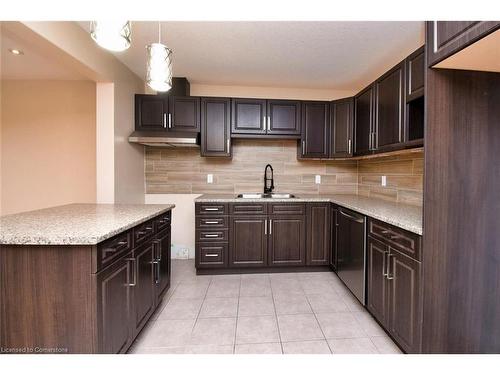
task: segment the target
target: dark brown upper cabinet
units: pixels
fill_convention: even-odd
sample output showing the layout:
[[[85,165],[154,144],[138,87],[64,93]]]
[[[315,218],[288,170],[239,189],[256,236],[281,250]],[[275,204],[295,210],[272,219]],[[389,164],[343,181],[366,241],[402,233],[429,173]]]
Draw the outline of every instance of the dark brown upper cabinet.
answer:
[[[386,73],[375,82],[375,127],[374,144],[372,148],[381,150],[394,148],[403,141],[404,113],[404,61]]]
[[[215,98],[209,97],[201,99],[201,156],[231,157],[231,127],[230,123],[231,105],[231,100],[228,98]]]
[[[354,119],[355,123],[354,127],[355,131],[355,146],[354,153],[357,155],[362,155],[368,153],[372,150],[374,141],[374,88],[372,84],[354,97]]]
[[[267,119],[266,103],[266,99],[254,99],[234,98],[232,101],[232,113],[231,130],[232,134],[255,135],[266,133],[266,117]]]
[[[267,100],[267,117],[266,121],[267,125],[267,134],[274,135],[295,135],[300,136],[301,132],[301,101],[281,100]]]
[[[353,98],[347,98],[345,99],[337,100],[330,103],[330,157],[350,157],[353,153],[353,111],[354,103]]]
[[[427,58],[427,65],[432,66],[470,45],[487,35],[500,28],[500,21],[428,21],[426,24],[427,29],[426,36],[428,45],[430,46]]]
[[[175,96],[169,98],[168,129],[172,131],[187,132],[200,132],[200,98],[194,97],[179,97]]]
[[[302,103],[302,132],[301,141],[298,150],[298,154],[300,158],[329,158],[329,103],[320,101],[306,101]]]
[[[421,47],[410,55],[405,59],[406,71],[406,102],[416,99],[424,95],[424,91],[425,59],[425,54],[424,47]]]
[[[135,130],[140,131],[167,131],[168,122],[168,99],[157,95],[135,94]]]

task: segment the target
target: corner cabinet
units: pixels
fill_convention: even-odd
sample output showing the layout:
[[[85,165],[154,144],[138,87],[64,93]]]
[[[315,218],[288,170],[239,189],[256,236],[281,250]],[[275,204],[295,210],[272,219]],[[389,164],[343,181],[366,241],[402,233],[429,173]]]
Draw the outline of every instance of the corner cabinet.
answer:
[[[330,224],[331,214],[331,207],[330,203],[307,203],[308,237],[308,241],[306,261],[306,265],[329,265],[330,253],[330,236],[331,228]]]
[[[353,154],[353,111],[354,103],[353,98],[347,98],[345,99],[337,100],[330,103],[330,158],[343,157],[351,157]]]
[[[232,157],[231,142],[231,100],[228,98],[201,98],[201,156]]]
[[[298,154],[299,158],[329,158],[329,135],[330,121],[329,102],[311,101],[302,102],[302,135],[298,150]]]

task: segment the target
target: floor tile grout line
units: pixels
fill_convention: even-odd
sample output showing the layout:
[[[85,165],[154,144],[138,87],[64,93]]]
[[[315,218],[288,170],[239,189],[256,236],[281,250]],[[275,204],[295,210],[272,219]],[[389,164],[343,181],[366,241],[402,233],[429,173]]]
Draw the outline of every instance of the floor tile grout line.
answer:
[[[270,277],[269,276],[269,281],[271,292],[271,298],[272,296],[274,310],[276,322],[278,332],[280,347],[281,345],[281,350],[282,354],[286,354],[284,352],[283,344],[281,336],[281,332],[279,323],[278,318],[275,301],[273,288],[272,287],[272,281]]]
[[[239,282],[238,296],[237,303],[236,315],[235,328],[234,338],[233,349],[233,354],[236,354],[236,347],[237,333],[239,314],[239,305],[241,293],[241,286],[242,280],[240,275]]]

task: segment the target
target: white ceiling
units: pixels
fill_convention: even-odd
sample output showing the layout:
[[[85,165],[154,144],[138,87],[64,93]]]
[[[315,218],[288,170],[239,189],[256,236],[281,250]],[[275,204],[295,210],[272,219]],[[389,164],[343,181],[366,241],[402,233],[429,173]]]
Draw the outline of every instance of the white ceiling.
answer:
[[[85,80],[86,78],[67,67],[68,66],[43,53],[42,47],[32,45],[24,41],[13,34],[2,30],[0,41],[1,53],[1,79],[22,80]],[[9,49],[17,49],[23,51],[24,55],[15,55],[9,52]]]
[[[205,84],[282,87],[352,90],[361,88],[416,49],[424,44],[424,22],[358,22],[162,22],[162,41],[172,49],[174,54],[174,76],[186,76],[191,83]],[[145,45],[158,40],[158,23],[149,21],[132,22],[132,45],[127,51],[114,54],[140,77],[145,77],[146,55]],[[88,31],[89,22],[80,22],[81,26]]]

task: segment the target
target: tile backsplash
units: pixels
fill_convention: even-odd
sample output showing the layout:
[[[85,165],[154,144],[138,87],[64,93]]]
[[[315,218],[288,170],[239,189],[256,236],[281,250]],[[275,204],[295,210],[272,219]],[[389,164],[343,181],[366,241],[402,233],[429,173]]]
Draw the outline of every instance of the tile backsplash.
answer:
[[[418,205],[422,205],[423,152],[406,155],[357,161],[347,160],[332,161],[322,160],[300,161],[296,159],[297,143],[293,140],[245,140],[233,139],[233,159],[200,157],[199,149],[181,148],[166,148],[146,147],[145,157],[146,193],[150,194],[159,193],[225,193],[260,192],[263,188],[263,176],[265,165],[269,163],[273,165],[276,191],[300,194],[327,194],[332,193],[359,194]],[[387,187],[380,186],[381,175],[387,175]],[[207,174],[213,174],[213,184],[207,184]],[[321,175],[321,184],[315,184],[315,175]]]

